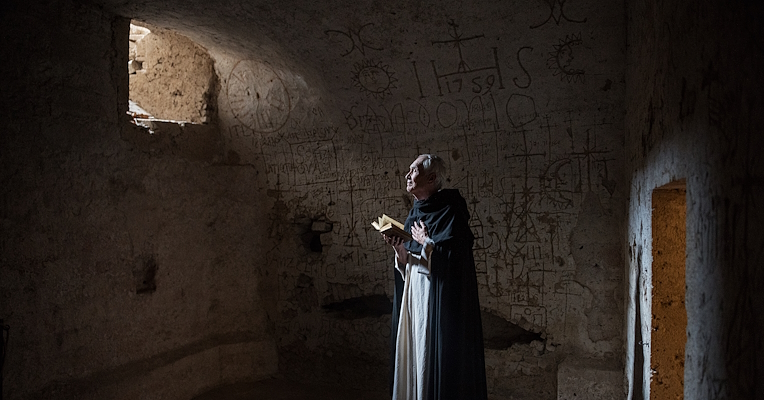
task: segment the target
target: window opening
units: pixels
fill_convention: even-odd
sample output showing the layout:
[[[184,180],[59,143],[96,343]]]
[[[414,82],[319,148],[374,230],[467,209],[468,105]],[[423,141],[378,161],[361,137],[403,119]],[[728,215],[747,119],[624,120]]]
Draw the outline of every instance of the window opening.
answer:
[[[204,124],[210,121],[215,101],[214,91],[217,81],[213,61],[205,49],[184,36],[170,30],[155,27],[133,20],[130,25],[129,42],[129,53],[127,69],[129,76],[129,107],[127,112],[132,118],[134,123],[148,128],[151,122],[168,122],[182,124]]]

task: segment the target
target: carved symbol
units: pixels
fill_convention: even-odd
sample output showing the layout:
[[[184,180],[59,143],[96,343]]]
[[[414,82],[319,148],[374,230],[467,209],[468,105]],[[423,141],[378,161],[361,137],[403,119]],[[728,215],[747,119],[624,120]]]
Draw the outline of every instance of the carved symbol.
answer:
[[[486,92],[490,90],[494,85],[495,81],[498,81],[498,89],[504,89],[502,77],[498,59],[497,47],[492,47],[494,62],[492,66],[473,68],[468,65],[463,56],[462,49],[466,42],[477,39],[484,38],[483,34],[467,37],[463,37],[458,30],[459,25],[454,22],[454,20],[450,20],[448,23],[452,31],[449,35],[453,39],[437,41],[432,41],[432,45],[449,45],[457,49],[459,60],[455,71],[442,73],[438,69],[435,60],[431,60],[432,69],[436,79],[438,87],[438,95],[442,97],[444,86],[448,93],[461,92],[465,79],[473,83],[477,84],[476,80],[480,80],[483,76],[473,77],[470,81],[468,76],[480,71],[495,71],[496,77],[492,75],[486,76],[485,81],[487,87]],[[415,72],[418,80],[419,74],[414,63]],[[478,86],[479,88],[476,93],[482,91],[482,86]],[[424,95],[421,91],[421,82],[420,85],[420,94]]]
[[[555,52],[549,53],[550,57],[547,61],[547,65],[549,69],[555,69],[554,76],[561,75],[561,80],[564,79],[570,82],[584,82],[584,77],[585,71],[582,69],[575,69],[571,67],[574,59],[573,51],[574,47],[582,44],[581,34],[578,35],[566,36],[566,38],[560,40],[558,45],[554,45]]]
[[[511,124],[515,128],[520,128],[536,119],[538,115],[535,106],[535,102],[533,98],[528,96],[517,94],[513,94],[508,100],[506,106],[506,112]]]
[[[257,132],[274,132],[283,127],[288,119],[291,109],[291,101],[285,85],[278,75],[262,63],[252,60],[242,60],[235,65],[230,74],[227,85],[228,100],[233,114],[242,124]]]
[[[570,183],[568,175],[564,168],[565,167],[569,168],[571,163],[570,158],[564,158],[553,162],[547,166],[540,178],[540,186],[544,197],[557,209],[565,209],[573,207],[573,202],[570,196],[570,191],[569,187]]]
[[[440,124],[444,128],[448,128],[452,126],[457,122],[458,118],[457,107],[452,104],[448,102],[441,102],[438,106],[436,110],[436,115]]]
[[[374,23],[369,23],[362,26],[357,30],[354,30],[348,27],[347,32],[338,30],[326,30],[324,34],[332,36],[335,35],[340,35],[350,41],[350,49],[340,55],[344,57],[350,54],[355,50],[358,50],[361,54],[365,56],[365,49],[382,50],[382,48],[373,47],[367,44],[361,36],[361,32],[368,26]]]
[[[569,18],[565,15],[564,6],[566,0],[548,0],[546,1],[550,9],[550,13],[546,20],[537,25],[530,26],[531,30],[542,26],[549,22],[550,20],[554,20],[558,26],[563,19],[569,22],[578,23],[584,23],[588,19],[584,18],[583,20],[573,20]]]
[[[522,47],[518,50],[516,55],[518,63],[520,67],[523,71],[527,77],[528,83],[524,85],[520,85],[517,78],[513,78],[514,84],[519,88],[528,88],[532,82],[532,78],[527,70],[523,65],[520,59],[520,53],[524,50],[528,50],[533,51],[533,47],[524,46],[526,47]]]
[[[597,145],[596,134],[593,141],[591,137],[591,129],[586,129],[586,140],[582,150],[572,152],[569,154],[578,160],[578,177],[579,181],[575,188],[580,192],[583,186],[581,180],[587,178],[588,191],[592,191],[592,181],[596,175],[594,171],[597,165],[607,168],[607,159],[602,158],[603,155],[611,152]]]
[[[358,87],[360,91],[362,91],[377,98],[383,98],[388,95],[392,94],[391,89],[397,88],[395,84],[397,80],[394,76],[394,72],[390,71],[388,65],[384,65],[380,63],[375,63],[369,60],[365,60],[361,63],[355,63],[353,73],[353,80],[354,86]]]

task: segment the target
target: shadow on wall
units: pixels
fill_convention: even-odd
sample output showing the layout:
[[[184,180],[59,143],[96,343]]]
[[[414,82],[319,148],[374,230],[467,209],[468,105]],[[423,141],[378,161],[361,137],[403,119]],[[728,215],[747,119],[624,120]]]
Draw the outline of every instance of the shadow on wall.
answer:
[[[377,318],[392,313],[392,303],[385,294],[375,294],[347,299],[337,302],[327,304],[321,307],[331,315],[337,318],[347,320],[357,319],[370,317]]]
[[[486,349],[501,350],[510,348],[513,344],[529,344],[534,341],[545,341],[540,333],[529,331],[507,320],[484,309],[481,316],[483,327],[484,345]]]
[[[513,344],[529,344],[534,341],[545,341],[540,333],[529,331],[507,320],[484,309],[481,315],[482,319],[484,336],[484,345],[486,349],[501,350],[510,348]],[[337,302],[326,304],[322,308],[331,315],[338,319],[349,320],[365,318],[377,318],[392,312],[392,303],[385,294],[372,295],[350,298]]]

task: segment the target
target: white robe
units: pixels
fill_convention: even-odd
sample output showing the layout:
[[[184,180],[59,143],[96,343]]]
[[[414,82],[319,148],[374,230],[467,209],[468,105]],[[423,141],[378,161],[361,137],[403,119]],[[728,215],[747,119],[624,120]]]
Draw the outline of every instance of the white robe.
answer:
[[[430,279],[430,258],[434,242],[430,239],[428,245],[424,246],[420,254],[408,253],[408,263],[404,266],[399,265],[396,255],[395,266],[398,271],[402,275],[404,282],[396,344],[394,384],[392,400],[424,400],[427,396],[429,370],[428,357],[428,347],[430,331],[428,325],[429,300],[431,284]]]

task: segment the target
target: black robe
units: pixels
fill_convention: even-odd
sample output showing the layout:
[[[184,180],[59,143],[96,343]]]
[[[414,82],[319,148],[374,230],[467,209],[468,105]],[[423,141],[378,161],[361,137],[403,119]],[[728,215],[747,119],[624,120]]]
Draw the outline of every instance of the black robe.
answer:
[[[429,400],[483,400],[487,399],[483,338],[475,266],[472,249],[474,238],[469,226],[469,213],[466,202],[457,189],[443,189],[422,201],[416,201],[405,222],[405,230],[410,233],[413,223],[420,220],[424,222],[430,237],[436,243],[431,256],[431,284],[429,317],[430,341],[429,345],[430,379]],[[392,327],[391,380],[394,375],[395,341],[397,333],[403,287],[403,278],[395,273],[395,294],[393,304]],[[423,246],[413,240],[406,243],[406,249],[412,253],[419,253]]]

